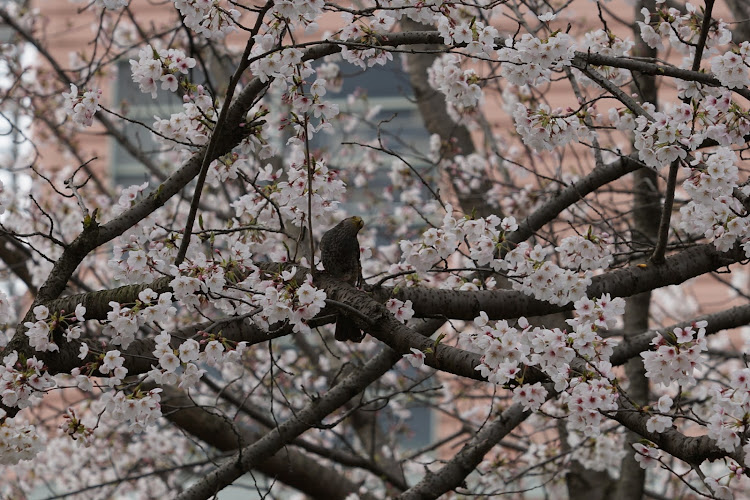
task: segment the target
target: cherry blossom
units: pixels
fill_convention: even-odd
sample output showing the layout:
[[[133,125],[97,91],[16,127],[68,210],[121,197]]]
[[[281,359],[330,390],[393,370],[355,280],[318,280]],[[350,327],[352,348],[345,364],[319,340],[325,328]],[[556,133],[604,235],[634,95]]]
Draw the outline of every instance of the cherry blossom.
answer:
[[[35,426],[26,424],[15,418],[6,418],[6,412],[0,408],[0,464],[14,464],[20,461],[33,459],[44,447],[44,436],[39,433]]]
[[[102,89],[87,90],[80,94],[77,86],[71,83],[70,86],[70,92],[62,94],[64,101],[63,107],[67,115],[71,117],[74,122],[85,127],[90,127],[93,123],[95,113],[100,109],[99,102],[102,93]]]
[[[424,366],[425,354],[421,351],[415,348],[410,348],[411,352],[402,356],[408,360],[411,365],[416,368],[420,368]]]
[[[673,334],[658,334],[653,338],[652,343],[657,349],[641,353],[648,376],[651,381],[658,384],[667,385],[676,382],[684,386],[695,385],[694,369],[701,365],[701,352],[707,350],[705,334],[706,321],[701,321],[690,327],[676,330]]]
[[[632,445],[635,450],[635,459],[642,469],[646,469],[657,466],[661,454],[657,448],[639,443],[635,443]]]
[[[234,22],[240,18],[240,12],[227,6],[219,6],[217,2],[208,2],[204,0],[174,0],[174,5],[180,12],[184,19],[185,24],[197,33],[201,34],[207,38],[216,38],[221,39],[230,33],[237,29]]]
[[[540,382],[533,384],[520,385],[513,390],[513,401],[519,403],[524,407],[525,410],[537,411],[545,401],[548,394],[548,391],[542,386]]]
[[[186,56],[184,52],[178,49],[164,49],[158,50],[148,45],[138,52],[138,60],[130,59],[130,64],[133,81],[138,84],[142,93],[150,93],[152,98],[157,98],[157,85],[161,81],[161,88],[172,92],[176,92],[179,83],[178,74],[185,74],[196,65],[195,59]]]
[[[574,39],[565,33],[558,32],[546,39],[539,39],[528,33],[522,35],[520,40],[507,39],[504,46],[498,50],[498,59],[502,61],[501,68],[502,74],[511,83],[518,86],[527,85],[535,86],[549,81],[552,71],[569,65],[574,54],[575,46]]]
[[[414,311],[412,308],[412,302],[409,300],[403,302],[397,299],[392,298],[385,303],[386,307],[394,316],[399,322],[404,323],[413,317]]]

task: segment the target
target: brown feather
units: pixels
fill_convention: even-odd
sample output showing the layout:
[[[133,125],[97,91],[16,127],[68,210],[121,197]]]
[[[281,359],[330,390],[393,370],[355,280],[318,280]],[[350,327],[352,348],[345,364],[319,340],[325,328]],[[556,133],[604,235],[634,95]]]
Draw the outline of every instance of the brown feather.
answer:
[[[320,243],[322,263],[326,271],[335,278],[355,286],[363,285],[359,246],[357,235],[364,224],[361,218],[354,216],[343,220],[324,234]],[[337,318],[337,323],[335,336],[336,340],[360,342],[365,335],[356,326],[353,321],[340,313]]]

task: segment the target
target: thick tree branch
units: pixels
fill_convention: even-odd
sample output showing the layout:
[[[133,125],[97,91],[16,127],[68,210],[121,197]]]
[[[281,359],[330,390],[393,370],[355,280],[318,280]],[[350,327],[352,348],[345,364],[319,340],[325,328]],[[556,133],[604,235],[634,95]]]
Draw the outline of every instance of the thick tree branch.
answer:
[[[229,485],[245,472],[255,467],[277,453],[286,445],[290,443],[298,436],[310,428],[320,424],[324,418],[346,403],[389,370],[401,357],[391,349],[385,349],[360,368],[349,375],[318,399],[311,401],[308,405],[286,421],[251,445],[243,448],[237,456],[226,462],[214,471],[208,474],[186,491],[177,497],[178,500],[204,500]]]
[[[482,310],[492,319],[507,319],[548,314],[574,308],[572,303],[562,306],[553,305],[513,291],[502,290],[494,291],[464,291],[460,292],[416,287],[405,287],[397,290],[389,289],[376,290],[373,295],[381,302],[392,296],[404,301],[412,300],[416,317],[438,317],[469,320],[476,318]],[[726,253],[718,251],[712,244],[705,244],[686,249],[667,257],[662,265],[633,266],[614,270],[593,278],[587,292],[589,297],[598,297],[606,293],[619,297],[625,297],[670,285],[682,283],[694,277],[702,275],[743,260],[745,255],[738,246]]]
[[[193,436],[221,451],[231,451],[241,449],[258,441],[262,435],[236,424],[231,418],[207,407],[196,406],[194,401],[181,391],[171,387],[164,387],[162,394],[162,410],[166,419]],[[359,485],[354,483],[330,466],[322,463],[303,453],[296,447],[290,446],[260,462],[254,468],[271,478],[278,480],[314,498],[322,498],[344,500],[350,493],[358,493]],[[365,494],[360,497],[375,500],[374,496]]]
[[[707,321],[706,334],[710,335],[725,330],[744,326],[750,324],[750,305],[738,306],[716,313],[700,316],[691,320],[655,330],[649,331],[630,337],[628,342],[619,344],[614,350],[610,360],[614,366],[620,365],[643,352],[652,349],[651,342],[659,332],[670,331],[676,328],[685,328],[699,321]]]
[[[661,432],[649,432],[646,425],[649,415],[638,411],[626,398],[619,398],[620,409],[608,416],[639,435],[655,443],[660,449],[681,460],[697,468],[702,462],[707,460],[711,461],[726,457],[732,458],[742,465],[744,462],[743,454],[740,447],[734,452],[727,452],[719,448],[714,440],[706,436],[694,437],[686,436],[673,427]]]
[[[448,492],[460,487],[471,472],[475,470],[483,458],[490,450],[519,425],[530,415],[531,411],[525,411],[520,404],[515,404],[503,412],[476,434],[448,463],[435,473],[429,473],[416,485],[408,490],[398,497],[399,500],[418,500],[435,499]],[[548,399],[556,395],[552,384],[545,384],[548,394]]]

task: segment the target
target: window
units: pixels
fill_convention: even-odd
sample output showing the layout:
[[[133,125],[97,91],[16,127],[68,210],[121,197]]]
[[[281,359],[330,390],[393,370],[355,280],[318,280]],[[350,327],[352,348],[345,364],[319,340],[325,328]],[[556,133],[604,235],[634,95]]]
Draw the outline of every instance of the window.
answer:
[[[343,81],[340,93],[327,93],[325,99],[338,105],[342,117],[351,114],[359,115],[369,112],[367,120],[360,121],[353,127],[338,127],[336,135],[320,133],[315,136],[312,147],[330,152],[329,168],[341,171],[347,183],[349,199],[342,203],[342,208],[349,213],[354,213],[377,220],[379,211],[392,212],[393,202],[385,196],[373,197],[391,187],[389,176],[391,162],[398,158],[380,152],[381,166],[374,172],[368,172],[366,184],[363,188],[356,187],[357,175],[363,175],[361,161],[371,150],[366,147],[347,147],[347,143],[362,141],[377,147],[377,137],[381,141],[384,148],[397,154],[411,164],[416,170],[424,172],[429,166],[422,157],[429,151],[429,134],[424,127],[421,115],[414,100],[408,77],[398,61],[392,61],[384,66],[376,66],[363,70],[347,63],[340,64]],[[351,102],[348,98],[349,94],[360,97]],[[344,154],[336,154],[340,147]]]
[[[113,108],[133,122],[125,122],[122,129],[126,137],[141,151],[155,162],[164,146],[155,140],[150,131],[139,124],[152,128],[155,114],[164,119],[182,110],[182,100],[178,94],[160,90],[156,99],[152,99],[151,95],[142,93],[136,83],[132,81],[129,60],[123,60],[118,63],[118,70],[114,88],[114,97]],[[140,161],[136,159],[118,142],[114,138],[110,138],[110,174],[112,184],[125,186],[141,183],[149,179],[150,174]]]

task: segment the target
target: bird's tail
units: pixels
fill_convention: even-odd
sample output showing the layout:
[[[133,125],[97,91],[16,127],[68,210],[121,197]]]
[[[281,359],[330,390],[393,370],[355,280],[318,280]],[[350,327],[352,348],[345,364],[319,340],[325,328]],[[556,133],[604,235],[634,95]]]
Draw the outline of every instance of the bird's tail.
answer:
[[[335,333],[335,339],[338,341],[350,341],[360,343],[366,334],[360,330],[351,319],[343,315],[339,314],[337,319]]]

